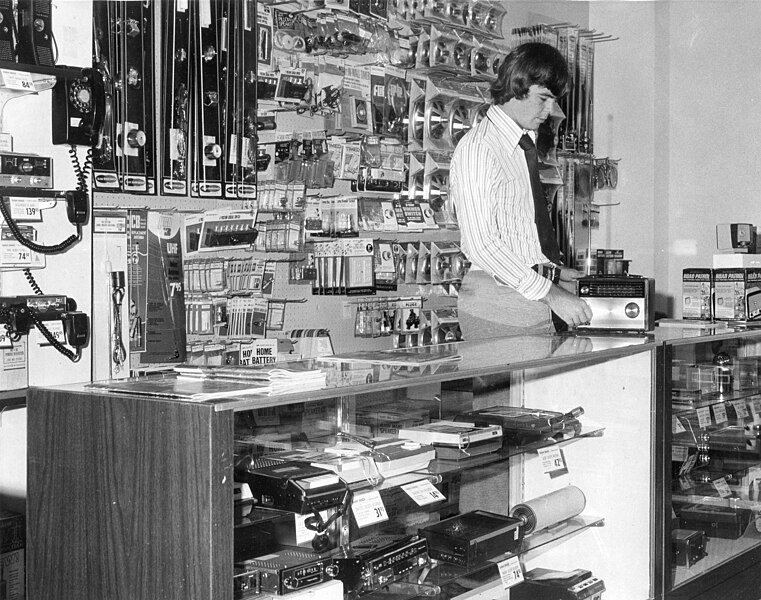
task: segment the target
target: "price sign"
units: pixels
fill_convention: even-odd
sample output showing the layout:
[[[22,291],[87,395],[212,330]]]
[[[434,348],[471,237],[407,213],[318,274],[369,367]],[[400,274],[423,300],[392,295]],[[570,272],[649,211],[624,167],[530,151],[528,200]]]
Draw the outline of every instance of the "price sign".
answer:
[[[402,486],[402,489],[420,506],[434,503],[440,501],[447,499],[429,480],[425,479]]]
[[[7,89],[12,89],[30,92],[35,92],[36,90],[30,73],[26,72],[7,69],[0,69],[0,75],[2,78],[2,85]]]
[[[723,476],[713,481],[713,484],[718,493],[719,493],[720,497],[725,498],[731,496],[731,491],[727,482]]]
[[[556,446],[537,449],[542,465],[542,469],[543,473],[553,476],[559,475],[567,472],[566,464],[560,448]]]
[[[748,413],[746,404],[744,400],[735,400],[731,402],[735,411],[738,419],[744,419],[748,417]]]
[[[10,197],[11,217],[16,220],[27,221],[42,221],[42,214],[38,200],[31,198],[24,198]]]
[[[706,406],[696,410],[699,425],[702,429],[711,425],[711,421],[710,408]]]
[[[511,556],[511,557],[498,563],[498,567],[501,579],[504,589],[508,589],[524,581],[524,577],[518,556]]]
[[[66,340],[65,336],[63,323],[58,320],[53,321],[45,321],[44,324],[55,340],[62,344],[66,344]],[[36,334],[36,340],[38,345],[43,346],[50,345],[50,343],[41,332],[39,328],[35,328]]]
[[[672,462],[682,462],[686,460],[688,456],[688,448],[685,446],[672,446]]]
[[[722,403],[716,404],[712,406],[714,417],[717,424],[729,421],[728,420],[726,409],[726,406]]]
[[[359,494],[355,495],[353,500],[351,509],[358,527],[361,528],[373,524],[389,520],[380,493],[376,490]]]
[[[751,411],[753,415],[753,421],[755,425],[761,423],[761,398],[757,397],[754,397],[751,402]]]
[[[676,415],[672,415],[672,433],[676,434],[681,433],[686,431],[686,430],[679,419]]]
[[[1,332],[3,333],[0,333],[0,349],[12,348],[13,346],[12,342],[5,332]]]
[[[697,458],[697,454],[691,454],[688,458],[681,466],[678,474],[680,477],[688,474],[692,469],[695,466]]]

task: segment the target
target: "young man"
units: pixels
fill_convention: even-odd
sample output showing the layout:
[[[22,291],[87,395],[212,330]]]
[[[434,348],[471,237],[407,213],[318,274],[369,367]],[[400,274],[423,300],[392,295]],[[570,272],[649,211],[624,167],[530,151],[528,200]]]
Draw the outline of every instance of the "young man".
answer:
[[[464,338],[471,340],[502,335],[553,332],[552,313],[571,327],[588,322],[592,316],[590,306],[575,295],[575,281],[582,273],[559,265],[561,259],[548,214],[541,215],[540,210],[547,210],[545,202],[536,211],[527,156],[536,140],[536,131],[549,116],[556,98],[567,92],[569,75],[565,59],[554,47],[540,43],[526,43],[512,50],[501,66],[497,80],[491,88],[493,102],[484,119],[464,136],[455,149],[450,168],[450,197],[454,204],[461,232],[461,245],[472,266],[464,278],[458,301],[458,314]]]

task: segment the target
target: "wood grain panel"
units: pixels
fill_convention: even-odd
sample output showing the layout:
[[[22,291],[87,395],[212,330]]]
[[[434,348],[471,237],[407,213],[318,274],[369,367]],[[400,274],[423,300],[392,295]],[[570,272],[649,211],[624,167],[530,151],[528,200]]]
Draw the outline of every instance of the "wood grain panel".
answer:
[[[29,395],[28,523],[28,564],[30,597],[54,600],[88,599],[95,600],[223,599],[231,597],[232,555],[232,413],[215,413],[207,406],[116,396],[59,392],[39,389]]]

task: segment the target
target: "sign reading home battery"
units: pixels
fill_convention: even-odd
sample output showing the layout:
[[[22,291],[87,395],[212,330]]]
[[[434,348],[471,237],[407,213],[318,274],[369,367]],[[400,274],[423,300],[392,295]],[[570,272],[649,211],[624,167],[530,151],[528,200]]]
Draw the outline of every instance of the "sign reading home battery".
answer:
[[[240,347],[240,354],[239,365],[257,365],[272,364],[276,362],[277,358],[277,339],[261,339],[246,343],[242,343]]]

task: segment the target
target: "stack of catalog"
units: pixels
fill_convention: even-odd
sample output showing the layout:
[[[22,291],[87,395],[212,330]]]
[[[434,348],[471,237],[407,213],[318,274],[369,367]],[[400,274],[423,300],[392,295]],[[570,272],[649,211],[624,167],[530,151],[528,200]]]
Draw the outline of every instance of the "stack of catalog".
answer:
[[[289,363],[288,367],[274,365],[262,366],[211,366],[184,364],[174,367],[179,379],[226,382],[239,384],[246,394],[277,395],[305,391],[323,389],[326,384],[326,377],[324,372],[317,368],[305,368],[293,363]]]

